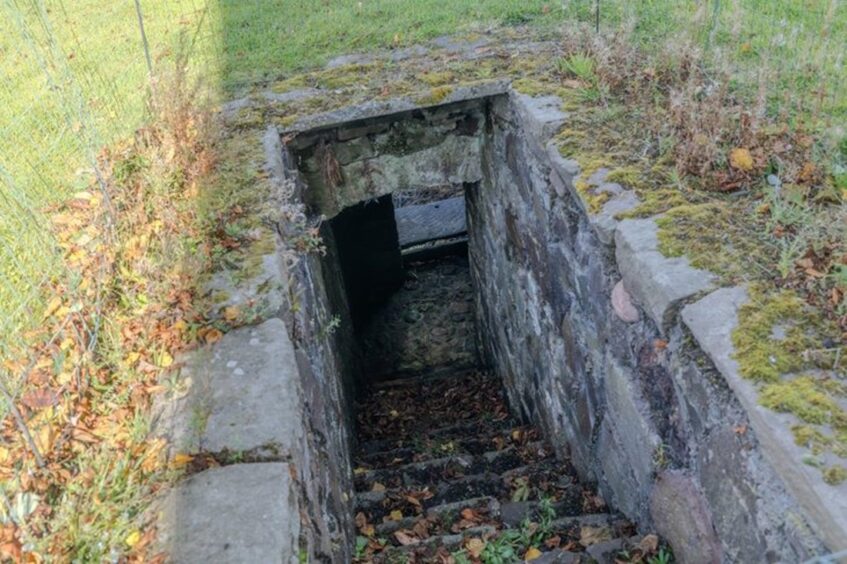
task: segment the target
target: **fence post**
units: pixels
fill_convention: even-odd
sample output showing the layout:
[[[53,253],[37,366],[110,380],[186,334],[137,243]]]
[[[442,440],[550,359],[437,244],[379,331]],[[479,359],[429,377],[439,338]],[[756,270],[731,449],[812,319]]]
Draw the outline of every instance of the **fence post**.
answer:
[[[149,49],[149,45],[144,26],[142,10],[140,3],[140,0],[135,0],[135,5],[139,27],[140,33],[142,40],[148,71],[148,75],[152,80],[153,72],[152,61]]]
[[[600,18],[600,4],[601,0],[595,0],[595,33],[599,34]]]

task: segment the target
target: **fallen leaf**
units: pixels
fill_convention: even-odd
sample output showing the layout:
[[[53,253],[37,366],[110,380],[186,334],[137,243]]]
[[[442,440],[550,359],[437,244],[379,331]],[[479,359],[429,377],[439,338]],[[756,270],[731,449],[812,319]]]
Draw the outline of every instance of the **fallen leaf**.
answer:
[[[386,487],[382,484],[378,482],[374,482],[371,491],[376,492],[382,492],[386,490]]]
[[[751,171],[754,167],[754,163],[752,155],[748,149],[744,148],[735,148],[730,153],[730,164],[732,167],[745,172]]]
[[[180,468],[185,466],[194,460],[194,456],[186,453],[178,453],[173,456],[170,464],[172,468]]]
[[[465,546],[466,549],[471,556],[475,558],[479,558],[483,551],[486,543],[480,538],[471,538],[466,541]]]
[[[62,300],[61,297],[54,297],[48,304],[43,315],[43,319],[46,319],[50,317],[59,309],[62,304]]]
[[[534,560],[542,556],[542,552],[538,549],[534,547],[530,547],[526,552],[524,556],[524,561],[529,561]]]
[[[390,512],[389,516],[390,520],[394,521],[398,521],[403,519],[403,515],[402,511],[398,510],[394,510]]]
[[[654,534],[648,534],[640,541],[638,545],[642,552],[646,553],[651,554],[657,551],[658,547],[659,541],[658,537]]]
[[[141,539],[141,532],[138,530],[133,530],[125,539],[125,544],[131,548],[137,545]]]
[[[478,520],[479,518],[474,509],[470,508],[465,508],[460,512],[462,518],[473,521],[474,520]]]
[[[400,530],[394,532],[394,536],[400,544],[404,546],[416,543],[418,540],[413,537],[406,532]]]
[[[212,328],[205,332],[204,337],[205,343],[212,344],[220,341],[223,336],[223,334],[219,329]]]
[[[586,526],[581,528],[579,542],[582,546],[587,547],[604,541],[611,540],[612,537],[610,529],[606,527],[596,527]]]
[[[173,364],[174,360],[172,356],[167,352],[163,351],[158,362],[158,366],[162,368],[168,368]]]
[[[47,389],[29,391],[23,394],[21,401],[23,404],[32,409],[41,409],[57,405],[59,401],[59,396],[51,390]]]

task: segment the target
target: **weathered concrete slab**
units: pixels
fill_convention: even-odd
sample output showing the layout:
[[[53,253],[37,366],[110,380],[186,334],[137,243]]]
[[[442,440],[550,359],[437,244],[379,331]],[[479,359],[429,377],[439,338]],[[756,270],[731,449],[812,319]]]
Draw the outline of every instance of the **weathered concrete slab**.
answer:
[[[547,140],[551,137],[560,129],[567,119],[567,114],[562,111],[562,100],[557,96],[546,96],[534,97],[515,92],[512,95],[512,99],[519,114],[522,119],[524,132],[534,139],[541,147],[545,147]]]
[[[255,457],[284,458],[295,449],[303,435],[300,386],[294,350],[283,322],[278,319],[271,319],[257,326],[238,329],[229,333],[211,347],[191,353],[180,373],[176,388],[182,390],[164,404],[156,428],[157,432],[170,437],[177,452],[193,453],[201,451],[214,452],[249,453]]]
[[[466,232],[465,200],[463,196],[459,196],[425,204],[405,206],[395,210],[395,216],[399,241],[401,248],[410,245],[458,235]]]
[[[616,254],[617,264],[627,289],[642,306],[661,330],[665,329],[677,305],[683,300],[713,287],[715,278],[711,273],[691,267],[686,258],[667,258],[658,249],[658,227],[653,219],[627,219],[619,223],[615,232]]]
[[[299,557],[300,513],[287,463],[258,463],[235,465],[207,470],[191,477],[174,488],[164,501],[158,526],[159,541],[168,555],[168,561],[181,564],[240,563],[298,563]]]
[[[250,274],[246,276],[244,268],[217,271],[204,286],[204,293],[214,304],[209,316],[220,319],[227,308],[236,308],[246,320],[258,320],[275,316],[285,303],[286,274],[283,255],[280,251],[277,235],[268,230],[257,233],[253,245],[257,256],[248,259],[256,265],[250,267]]]
[[[788,489],[806,512],[826,544],[833,550],[847,550],[847,484],[835,486],[824,483],[820,470],[802,463],[806,451],[795,444],[790,428],[796,422],[792,416],[774,412],[760,405],[755,385],[741,376],[737,362],[733,357],[732,333],[738,322],[738,310],[749,298],[744,287],[734,287],[721,289],[682,309],[682,319],[702,349],[712,360],[731,388],[746,411],[753,429],[761,445],[763,453],[780,476]]]
[[[632,191],[628,190],[624,190],[613,197],[603,205],[601,211],[597,214],[589,214],[589,221],[592,225],[599,238],[604,244],[609,245],[614,241],[614,233],[620,220],[616,219],[617,215],[633,209],[639,205],[640,201],[636,194]]]
[[[416,110],[422,106],[410,98],[396,98],[383,101],[376,100],[327,112],[303,116],[290,126],[286,127],[284,132],[301,132],[309,130],[321,130],[341,126],[345,126],[352,122],[363,121]],[[444,105],[462,101],[504,94],[508,92],[509,82],[505,80],[493,80],[487,82],[457,87],[436,105]]]

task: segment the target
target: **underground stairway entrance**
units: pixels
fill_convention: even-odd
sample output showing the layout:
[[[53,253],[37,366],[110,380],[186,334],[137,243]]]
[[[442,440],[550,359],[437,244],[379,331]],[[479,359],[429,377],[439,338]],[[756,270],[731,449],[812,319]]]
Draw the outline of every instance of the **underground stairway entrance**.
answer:
[[[475,297],[468,252],[464,191],[479,190],[478,183],[461,189],[389,195],[349,207],[329,222],[360,356],[359,396],[355,412],[356,447],[353,455],[357,562],[517,562],[538,557],[543,562],[612,562],[623,556],[635,560],[657,553],[655,536],[637,536],[634,525],[610,509],[592,486],[580,482],[568,459],[558,459],[536,428],[513,417],[501,382],[484,363],[475,320]]]

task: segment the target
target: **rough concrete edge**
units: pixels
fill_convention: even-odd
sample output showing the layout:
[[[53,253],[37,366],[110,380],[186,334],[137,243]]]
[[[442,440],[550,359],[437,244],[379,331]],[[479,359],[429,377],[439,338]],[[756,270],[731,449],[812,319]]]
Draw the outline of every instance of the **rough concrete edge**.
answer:
[[[668,258],[658,250],[658,227],[654,217],[645,219],[627,219],[620,222],[615,230],[615,261],[623,279],[625,288],[644,308],[663,334],[672,323],[679,307],[685,301],[713,289],[716,283],[716,278],[712,273],[691,267],[687,257]]]
[[[262,462],[254,464],[237,464],[209,469],[188,477],[154,503],[153,510],[157,515],[159,532],[156,541],[157,547],[169,556],[178,555],[180,563],[207,562],[199,552],[221,543],[226,554],[216,551],[214,560],[222,562],[237,562],[240,555],[229,552],[233,546],[238,550],[245,528],[249,536],[261,530],[273,536],[270,547],[272,554],[278,554],[278,562],[284,564],[299,562],[301,528],[300,517],[296,510],[297,491],[287,463],[281,462]],[[280,514],[283,519],[269,527],[267,515],[255,510],[264,503],[264,510],[274,510],[266,504],[273,501],[273,492],[278,492],[281,498]],[[232,508],[244,507],[244,511],[237,523],[233,522]],[[251,489],[240,492],[233,498],[230,493],[242,486],[246,477]],[[243,527],[244,519],[256,520],[256,525]],[[252,557],[256,557],[255,545],[247,549]],[[197,527],[197,521],[204,526],[199,530],[190,530]],[[250,493],[260,497],[249,499]],[[207,526],[213,519],[215,526]],[[241,553],[241,559],[249,556]],[[226,540],[229,533],[232,540]]]
[[[271,286],[280,293],[281,299],[270,308],[259,310],[248,322],[253,325],[258,325],[274,319],[282,319],[285,326],[283,333],[293,349],[289,336],[290,324],[285,321],[290,306],[288,292],[290,281],[287,264],[283,258],[284,244],[279,231],[273,231],[274,245],[272,250],[262,256],[263,270],[259,277],[267,277],[257,281],[256,276],[238,285],[244,288],[244,299],[228,305],[242,305],[251,300],[250,295],[255,295],[260,286]],[[264,161],[258,169],[265,173],[271,189],[270,198],[275,205],[283,204],[288,192],[286,183],[298,180],[292,176],[278,129],[269,125],[261,139],[264,152]],[[167,490],[157,504],[161,507],[166,507],[168,497],[177,495],[193,484],[192,480],[211,472],[237,466],[241,467],[275,463],[287,466],[290,462],[270,462],[260,458],[251,463],[231,465],[204,471],[186,478]],[[306,435],[305,420],[300,409],[284,413],[290,419],[292,427],[300,426],[302,432],[298,434],[298,441],[302,443]],[[299,557],[300,546],[302,542],[302,531],[297,535],[286,540],[290,545],[287,553],[293,554],[292,561]],[[290,487],[290,506],[302,510],[303,500],[298,488],[292,483]],[[211,359],[215,346],[221,346],[219,341],[202,352],[202,357],[197,360],[197,371],[202,370],[202,359]],[[287,366],[278,368],[292,371],[299,380],[300,370],[295,355],[287,355],[291,360]],[[156,519],[159,526],[168,526],[167,515],[160,512]],[[236,101],[235,110],[246,107],[247,102]],[[302,409],[303,396],[301,392],[296,393]],[[225,114],[233,110],[230,106],[221,110]],[[177,398],[178,404],[187,405],[182,398]],[[256,514],[254,518],[259,522],[264,516]],[[228,515],[219,515],[223,519],[228,519]],[[304,443],[299,448],[308,448]],[[268,264],[273,267],[269,273]]]
[[[732,334],[738,323],[738,311],[749,299],[746,287],[738,286],[716,290],[698,301],[683,308],[681,314],[682,321],[691,332],[700,347],[713,362],[747,413],[753,430],[761,445],[762,452],[787,489],[798,502],[828,547],[834,551],[847,549],[847,484],[832,486],[823,482],[820,471],[802,463],[803,449],[795,444],[790,431],[791,417],[774,412],[759,404],[757,391],[753,383],[741,376],[737,361],[733,358],[734,350]]]
[[[425,108],[438,106],[508,93],[510,81],[502,79],[498,79],[457,87],[441,100],[436,103],[418,103],[410,96],[377,101],[369,101],[362,104],[347,106],[335,110],[302,116],[292,124],[284,128],[280,133],[284,135],[301,133],[306,131],[317,132],[354,121],[373,119]]]

